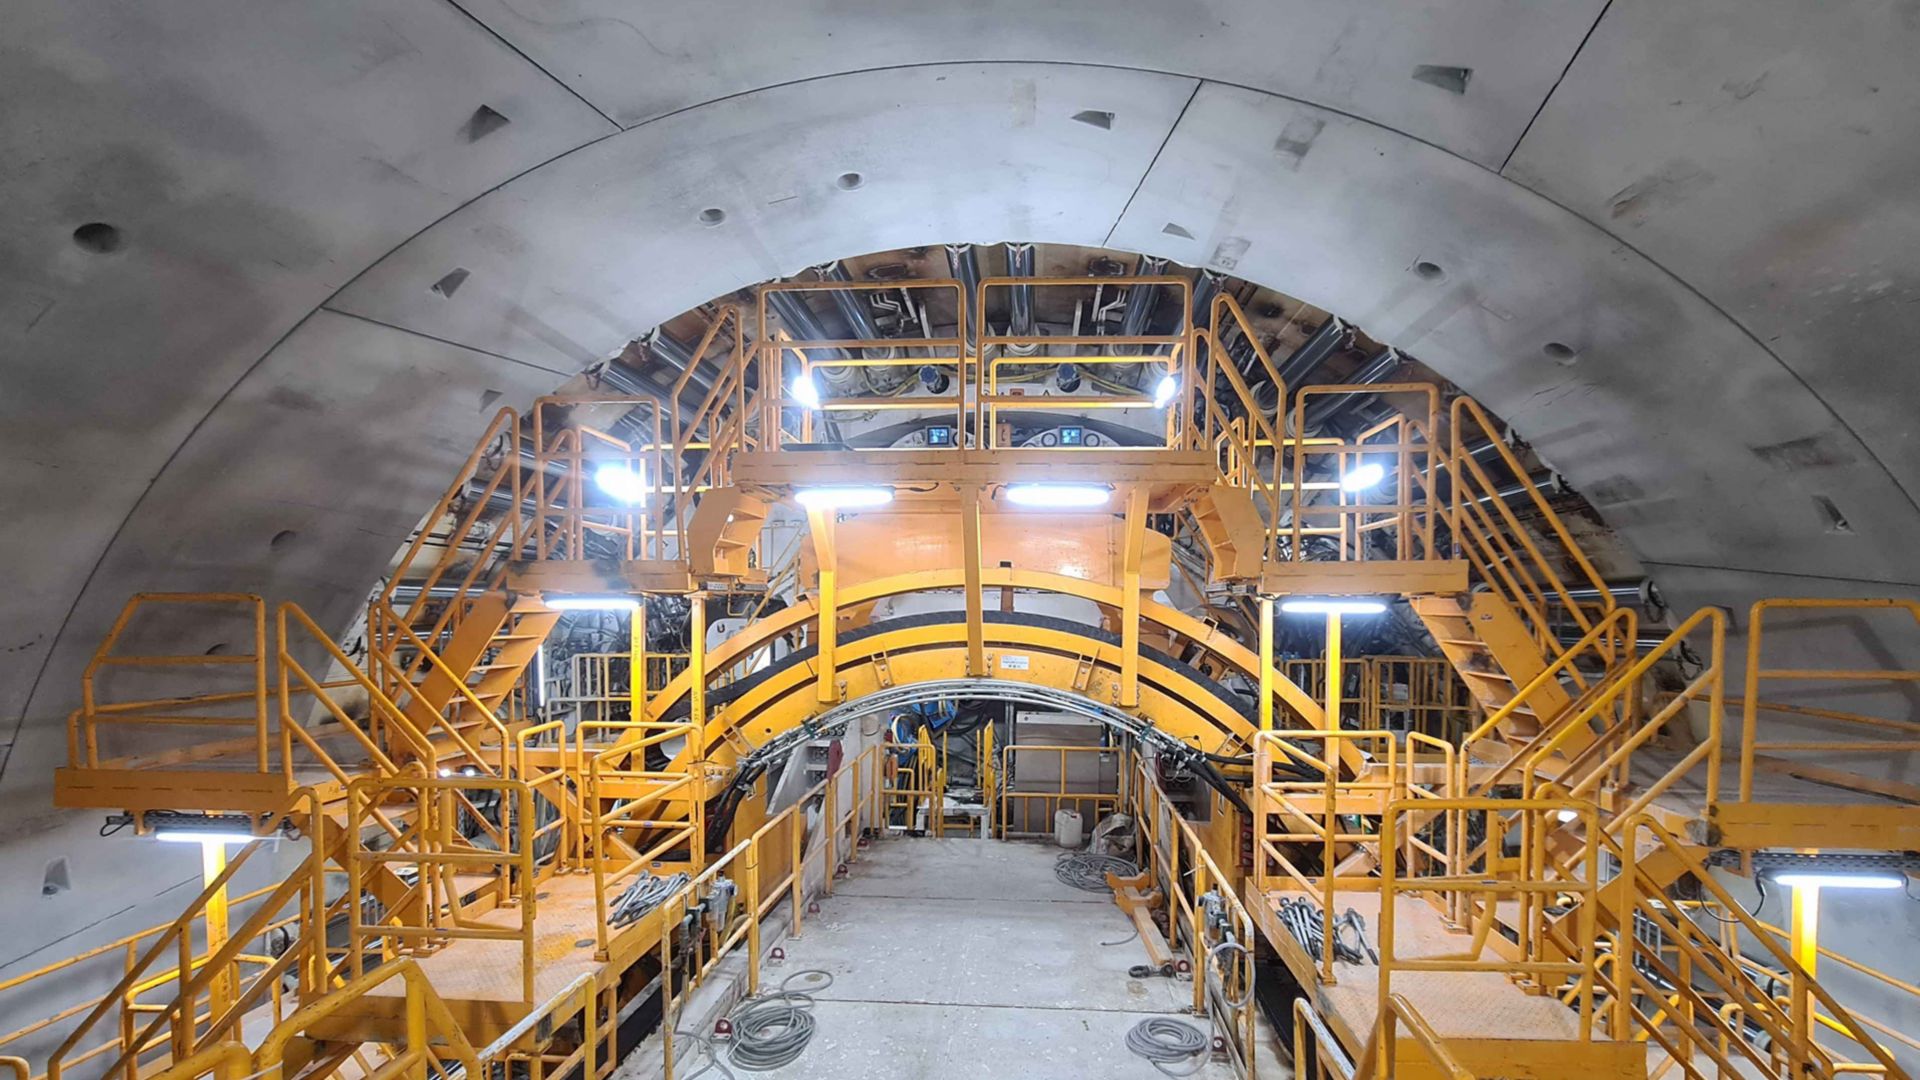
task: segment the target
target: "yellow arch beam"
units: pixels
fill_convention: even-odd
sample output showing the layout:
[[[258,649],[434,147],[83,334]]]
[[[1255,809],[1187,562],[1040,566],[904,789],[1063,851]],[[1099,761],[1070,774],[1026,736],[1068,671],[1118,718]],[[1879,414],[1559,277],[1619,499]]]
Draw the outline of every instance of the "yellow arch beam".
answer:
[[[1053,625],[986,622],[983,635],[988,671],[993,678],[1069,691],[1116,709],[1121,695],[1121,645]],[[958,611],[951,620],[882,630],[838,646],[833,676],[842,700],[853,701],[893,686],[968,677],[968,626]],[[1254,725],[1230,703],[1187,672],[1142,655],[1138,675],[1140,703],[1134,711],[1165,732],[1207,751],[1220,752],[1250,744]],[[819,677],[817,657],[782,668],[708,718],[706,743],[715,758],[725,759],[722,748],[744,749],[733,737],[741,736],[757,747],[826,709],[811,691]]]
[[[1255,652],[1201,621],[1166,605],[1144,599],[1139,602],[1140,617],[1206,649],[1259,684],[1259,660]],[[817,620],[819,608],[809,599],[755,622],[708,654],[705,670],[712,674],[730,669],[780,637]],[[1056,574],[1003,568],[982,568],[980,585],[1040,591],[1083,598],[1110,610],[1125,610],[1122,588]],[[963,569],[933,573],[918,572],[862,583],[844,590],[836,599],[836,607],[851,607],[894,596],[937,590],[958,590],[966,586]],[[1280,698],[1310,729],[1323,726],[1323,707],[1271,666],[1268,679]],[[1110,660],[1118,671],[1121,647],[1078,635],[1061,635],[1075,642],[1054,641],[1052,651],[1074,651],[1076,655],[1094,655],[1101,665]],[[649,720],[658,719],[691,691],[691,674],[683,672],[651,699],[645,712]],[[893,632],[884,633],[836,650],[836,661],[871,664],[872,649],[859,648],[867,641],[891,639]],[[1191,684],[1190,678],[1142,656],[1142,663],[1154,666],[1162,686],[1174,681]],[[737,720],[762,688],[757,689],[721,712]],[[709,719],[708,746],[718,746],[727,726],[714,728],[715,717]],[[990,623],[988,633],[1000,636],[1030,626]],[[1224,729],[1244,735],[1250,728],[1236,712]],[[860,691],[852,682],[837,698],[848,701],[879,686]],[[817,677],[814,664],[793,665]],[[1046,683],[1064,689],[1072,688],[1072,680]],[[1196,686],[1193,691],[1211,700],[1211,692]],[[960,677],[962,672],[928,677]],[[896,676],[891,684],[910,681]]]

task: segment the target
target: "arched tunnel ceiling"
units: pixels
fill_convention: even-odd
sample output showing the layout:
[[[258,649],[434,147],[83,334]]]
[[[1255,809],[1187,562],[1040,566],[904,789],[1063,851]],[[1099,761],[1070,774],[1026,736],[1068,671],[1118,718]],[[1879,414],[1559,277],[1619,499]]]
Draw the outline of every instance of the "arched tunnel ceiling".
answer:
[[[603,0],[404,0],[139,6],[96,0],[15,0],[0,47],[0,339],[5,469],[0,544],[12,586],[0,600],[0,719],[22,725],[1,781],[10,792],[44,791],[82,663],[127,593],[156,588],[240,588],[298,600],[339,626],[477,433],[493,400],[524,402],[663,319],[726,290],[841,255],[936,241],[1018,239],[1119,246],[1225,268],[1343,315],[1485,398],[1581,487],[1683,603],[1780,591],[1873,592],[1920,583],[1907,540],[1920,528],[1920,447],[1911,431],[1920,371],[1896,352],[1920,323],[1918,6],[1912,0],[1832,3],[1618,0],[1074,2],[908,5],[816,0],[647,5]],[[90,219],[122,227],[124,250],[92,256],[69,238]],[[1548,340],[1580,350],[1571,366],[1541,356]],[[1409,272],[1417,259],[1446,268],[1438,283]],[[457,290],[432,287],[455,268],[469,271]],[[715,228],[695,220],[710,205],[729,215]]]

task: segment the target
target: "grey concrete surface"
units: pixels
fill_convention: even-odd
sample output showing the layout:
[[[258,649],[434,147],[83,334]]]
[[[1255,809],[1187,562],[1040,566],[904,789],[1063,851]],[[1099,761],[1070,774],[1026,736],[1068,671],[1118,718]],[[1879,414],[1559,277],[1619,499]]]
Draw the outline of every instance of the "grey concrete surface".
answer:
[[[1137,941],[1109,947],[1100,943],[1128,938],[1130,925],[1108,896],[1079,892],[1057,882],[1051,872],[1057,850],[1046,845],[969,839],[894,839],[871,846],[854,873],[788,943],[785,966],[765,969],[769,983],[803,969],[827,970],[834,984],[818,994],[818,1034],[801,1059],[768,1077],[956,1080],[1014,1076],[1040,1079],[1156,1077],[1156,1070],[1124,1049],[1125,1031],[1150,1015],[1174,1015],[1191,1001],[1191,984],[1128,978],[1126,970],[1146,957]],[[1227,1066],[1210,1063],[1197,1076],[1231,1076]]]
[[[1920,18],[1911,0],[1732,4],[1436,2],[962,5],[927,10],[816,0],[678,8],[600,0],[420,0],[136,6],[101,0],[17,0],[0,41],[0,439],[9,461],[0,474],[0,722],[9,837],[37,828],[80,666],[126,594],[152,587],[261,588],[345,613],[381,569],[420,488],[394,488],[393,516],[322,512],[353,500],[367,478],[311,462],[345,452],[431,471],[485,422],[478,409],[421,434],[416,415],[345,407],[309,439],[267,438],[269,373],[300,370],[307,399],[361,402],[432,352],[517,405],[670,314],[771,273],[901,243],[1030,238],[1122,246],[1224,266],[1353,318],[1488,399],[1586,490],[1678,600],[1803,588],[1861,594],[1917,585],[1913,370],[1898,351],[1920,326],[1913,145]],[[23,945],[128,929],[120,898],[52,906],[37,895],[40,847],[0,847],[5,913]],[[120,227],[121,249],[92,255],[71,234],[91,220]],[[1413,65],[1472,67],[1461,94],[1413,78]],[[302,544],[263,556],[259,532],[286,511]],[[719,198],[730,219],[710,229],[688,224]],[[277,487],[305,506],[267,511],[259,492]],[[454,267],[472,274],[450,298],[431,287]],[[1570,365],[1541,354],[1551,340],[1578,350]],[[852,193],[831,186],[847,170],[872,178]],[[1438,283],[1409,273],[1421,258],[1444,267]],[[1114,113],[1110,129],[1072,119],[1085,111]],[[356,334],[313,327],[357,315]],[[482,104],[509,122],[475,125]]]

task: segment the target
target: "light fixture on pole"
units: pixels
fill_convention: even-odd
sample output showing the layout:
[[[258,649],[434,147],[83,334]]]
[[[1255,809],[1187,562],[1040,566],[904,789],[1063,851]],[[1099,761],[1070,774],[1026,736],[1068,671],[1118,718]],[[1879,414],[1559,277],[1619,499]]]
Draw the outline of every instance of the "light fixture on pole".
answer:
[[[1373,615],[1385,612],[1388,606],[1382,601],[1365,598],[1295,598],[1281,602],[1282,612],[1297,615],[1324,615],[1326,620],[1324,723],[1330,731],[1343,727],[1340,717],[1342,698],[1342,617],[1348,615]]]
[[[1808,860],[1800,859],[1790,863],[1791,869],[1761,870],[1762,877],[1774,883],[1791,889],[1790,951],[1809,976],[1815,975],[1820,950],[1817,941],[1820,895],[1826,889],[1858,889],[1889,890],[1905,888],[1907,879],[1905,874],[1892,869],[1820,869]],[[1804,1007],[1811,1008],[1812,1002],[1805,1002]]]

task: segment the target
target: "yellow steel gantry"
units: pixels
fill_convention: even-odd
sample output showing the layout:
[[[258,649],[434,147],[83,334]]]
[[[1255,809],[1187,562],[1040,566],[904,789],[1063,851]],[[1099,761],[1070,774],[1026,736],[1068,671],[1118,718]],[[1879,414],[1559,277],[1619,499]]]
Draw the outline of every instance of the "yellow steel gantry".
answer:
[[[1725,728],[1725,616],[1702,610],[1650,648],[1483,409],[1429,384],[1287,387],[1232,295],[1195,312],[1186,278],[1135,278],[1180,299],[1185,316],[1173,332],[1122,337],[994,333],[985,311],[997,290],[1086,288],[1083,279],[797,283],[764,286],[752,313],[723,304],[665,397],[557,396],[498,414],[368,608],[368,653],[351,656],[295,605],[230,594],[136,595],[88,666],[55,796],[61,806],[122,811],[135,831],[220,826],[254,835],[172,925],[1,984],[0,993],[49,987],[76,964],[125,955],[115,987],[0,1039],[0,1048],[42,1047],[20,1076],[395,1076],[608,1075],[621,1008],[652,982],[662,989],[668,1074],[676,1006],[736,948],[757,986],[764,923],[780,906],[797,933],[805,905],[902,806],[941,829],[947,774],[935,747],[868,748],[783,809],[755,781],[729,819],[709,812],[761,756],[864,703],[962,694],[1064,694],[1116,726],[1126,768],[1113,800],[1142,822],[1148,880],[1163,891],[1195,975],[1195,1010],[1215,1016],[1240,1073],[1256,1074],[1252,948],[1275,949],[1297,980],[1296,1066],[1301,1076],[1907,1076],[1881,1039],[1916,1045],[1899,1026],[1851,1014],[1812,978],[1818,946],[1747,916],[1706,868],[1710,851],[1735,851],[1744,874],[1771,848],[1920,849],[1920,793],[1884,781],[1840,806],[1771,797],[1761,776],[1834,782],[1833,754],[1913,748],[1914,723],[1759,698],[1765,683],[1914,679],[1914,674],[1761,667],[1763,623],[1796,606],[1920,616],[1920,605],[1888,601],[1768,601],[1751,612],[1742,726]],[[1342,722],[1337,622],[1317,681],[1274,666],[1273,599],[1299,595],[1407,597],[1445,659],[1363,658],[1358,727]],[[882,289],[944,298],[955,333],[878,341],[797,338],[768,308],[776,294]],[[631,607],[631,652],[581,660],[574,699],[612,706],[574,723],[544,718],[529,706],[528,675],[569,600]],[[1258,640],[1244,641],[1154,598],[1171,583],[1169,516],[1199,541],[1213,588],[1255,603]],[[137,651],[143,621],[191,604],[228,610],[252,629],[249,653],[190,657]],[[1038,411],[1150,413],[1145,446],[1022,445],[1019,424]],[[764,528],[775,508],[821,483],[886,487],[891,504],[855,512],[806,507],[807,542],[792,561],[777,560]],[[1160,762],[1215,762],[1234,795],[1205,825],[1183,819],[1153,772]],[[854,449],[828,441],[835,419],[882,411],[919,416],[945,433],[913,448]],[[1093,376],[1099,394],[1029,394],[1023,367],[1060,364],[1148,370],[1145,390]],[[688,653],[656,666],[645,653],[649,596],[689,598]],[[283,833],[307,845],[297,870],[270,889],[229,899],[233,876]],[[1032,513],[1007,505],[1008,487],[1063,479],[1105,487],[1105,505]],[[1392,415],[1346,435],[1312,433],[1312,405],[1359,394],[1386,395]],[[818,392],[907,355],[940,375],[920,393]],[[1763,740],[1757,716],[1790,713],[1898,738]],[[764,594],[744,630],[709,644],[705,598]],[[1101,613],[1098,624],[1027,615],[1015,594],[1066,596]],[[875,617],[894,598],[959,593],[957,607],[910,620]],[[1760,951],[1698,923],[1670,893],[1681,882]],[[1652,693],[1691,640],[1708,648],[1696,673]],[[642,493],[609,501],[594,490],[612,468]],[[1470,449],[1490,439],[1517,501]],[[1371,493],[1341,480],[1371,464],[1393,481]],[[1438,717],[1391,731],[1380,720],[1397,707]],[[764,590],[789,583],[792,602],[767,614]],[[1248,388],[1252,370],[1279,391],[1275,400]],[[622,661],[631,698],[611,694]]]

